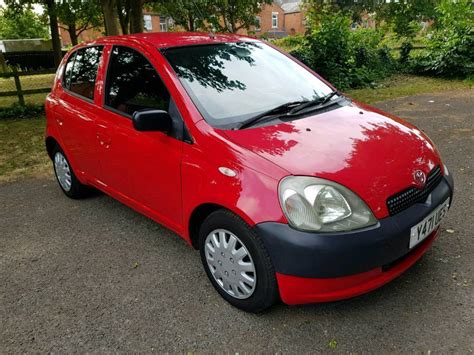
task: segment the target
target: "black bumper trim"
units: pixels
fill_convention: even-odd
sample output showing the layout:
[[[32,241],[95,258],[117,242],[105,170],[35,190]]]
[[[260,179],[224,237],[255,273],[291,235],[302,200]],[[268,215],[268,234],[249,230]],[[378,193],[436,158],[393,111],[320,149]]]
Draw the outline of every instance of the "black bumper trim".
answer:
[[[443,178],[431,194],[431,202],[416,204],[394,216],[381,219],[378,224],[369,228],[343,233],[314,233],[298,231],[286,224],[274,222],[265,222],[255,225],[256,232],[261,236],[273,262],[276,272],[289,275],[312,278],[330,278],[347,276],[364,272],[389,264],[406,255],[410,252],[409,248],[410,228],[425,217],[435,208],[450,196],[452,205],[453,185],[452,176]]]

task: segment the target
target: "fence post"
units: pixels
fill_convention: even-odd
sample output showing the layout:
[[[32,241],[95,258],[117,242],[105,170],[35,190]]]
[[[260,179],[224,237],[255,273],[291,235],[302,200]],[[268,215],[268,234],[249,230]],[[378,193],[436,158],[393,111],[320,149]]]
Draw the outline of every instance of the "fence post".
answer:
[[[7,71],[6,60],[5,62],[5,57],[2,50],[0,50],[0,64],[1,70],[2,72],[6,72]]]
[[[14,74],[14,79],[18,97],[19,101],[19,103],[21,106],[25,106],[25,103],[20,80],[17,69],[14,67],[13,66],[12,70]]]

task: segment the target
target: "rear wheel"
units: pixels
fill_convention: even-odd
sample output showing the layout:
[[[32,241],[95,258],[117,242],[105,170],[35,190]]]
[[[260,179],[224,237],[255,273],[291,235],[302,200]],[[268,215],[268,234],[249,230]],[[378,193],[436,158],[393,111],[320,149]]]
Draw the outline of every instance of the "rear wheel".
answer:
[[[67,196],[71,198],[78,199],[86,197],[90,194],[90,188],[80,182],[75,175],[71,166],[64,153],[60,147],[56,146],[53,151],[53,164],[55,175],[59,185],[62,190]]]
[[[234,306],[249,312],[260,312],[272,306],[278,299],[278,291],[274,268],[261,240],[251,227],[236,215],[226,210],[219,210],[214,212],[205,220],[200,229],[199,242],[202,263],[211,282],[220,295]]]

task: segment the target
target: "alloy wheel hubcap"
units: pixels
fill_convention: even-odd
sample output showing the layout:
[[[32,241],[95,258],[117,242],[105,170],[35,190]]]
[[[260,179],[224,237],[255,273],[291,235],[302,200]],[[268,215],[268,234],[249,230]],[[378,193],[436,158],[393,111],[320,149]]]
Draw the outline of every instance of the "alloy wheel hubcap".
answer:
[[[68,163],[66,159],[62,153],[56,152],[54,159],[54,164],[56,176],[61,186],[65,191],[70,191],[72,183],[71,176],[71,171]]]
[[[251,296],[255,290],[256,284],[256,272],[254,263],[248,250],[238,237],[230,231],[223,229],[217,229],[208,234],[205,241],[205,254],[207,263],[210,271],[218,285],[228,294],[238,299],[245,299]]]

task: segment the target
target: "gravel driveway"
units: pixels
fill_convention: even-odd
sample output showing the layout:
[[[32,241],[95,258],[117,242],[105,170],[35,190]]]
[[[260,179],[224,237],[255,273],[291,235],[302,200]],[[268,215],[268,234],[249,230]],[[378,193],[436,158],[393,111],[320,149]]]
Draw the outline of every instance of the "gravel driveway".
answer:
[[[472,241],[474,216],[473,166],[474,162],[474,91],[460,91],[410,97],[381,103],[379,107],[408,119],[428,133],[437,145],[455,178],[456,190],[454,205],[442,227],[443,231],[431,250],[413,267],[401,277],[375,292],[350,300],[333,303],[294,307],[279,305],[266,313],[258,315],[247,314],[230,307],[212,288],[201,266],[198,254],[171,232],[103,194],[80,202],[67,199],[53,180],[32,180],[0,185],[0,353],[37,352],[138,352],[189,352],[328,352],[446,352],[469,353],[474,351],[474,246]]]

